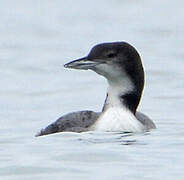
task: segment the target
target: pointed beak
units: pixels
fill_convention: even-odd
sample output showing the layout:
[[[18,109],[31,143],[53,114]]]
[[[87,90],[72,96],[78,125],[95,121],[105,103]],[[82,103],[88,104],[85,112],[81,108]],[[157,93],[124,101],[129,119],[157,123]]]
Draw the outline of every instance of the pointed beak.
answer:
[[[65,68],[77,69],[84,70],[93,69],[96,65],[101,64],[101,63],[93,61],[88,60],[87,57],[83,57],[83,58],[78,59],[70,62],[64,65]]]

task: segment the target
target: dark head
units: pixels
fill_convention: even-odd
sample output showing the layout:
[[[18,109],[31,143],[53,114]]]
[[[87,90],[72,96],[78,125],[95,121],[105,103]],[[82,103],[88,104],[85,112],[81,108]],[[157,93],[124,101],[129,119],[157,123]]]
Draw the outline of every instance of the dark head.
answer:
[[[89,54],[85,57],[71,62],[64,65],[67,68],[80,69],[85,70],[90,69],[103,76],[107,79],[110,85],[117,86],[121,83],[124,83],[124,92],[119,95],[124,101],[127,106],[131,106],[131,104],[134,104],[133,107],[128,107],[134,112],[135,112],[140,100],[142,92],[144,85],[144,72],[140,57],[138,53],[134,47],[129,44],[125,42],[115,42],[111,43],[105,43],[99,44],[93,47]],[[132,103],[126,103],[126,101],[130,102]]]

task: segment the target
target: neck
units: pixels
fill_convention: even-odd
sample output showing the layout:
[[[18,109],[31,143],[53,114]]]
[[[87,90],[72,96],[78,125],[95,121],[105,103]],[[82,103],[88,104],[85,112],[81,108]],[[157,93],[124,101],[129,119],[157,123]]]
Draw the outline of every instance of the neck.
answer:
[[[136,92],[134,91],[130,92],[129,92],[125,94],[124,94],[119,97],[121,102],[123,102],[121,103],[125,105],[123,106],[126,106],[134,115],[136,112],[136,110],[138,106],[140,99],[140,98]]]
[[[122,81],[121,79],[121,82],[109,82],[109,86],[105,102],[102,111],[106,111],[108,108],[113,107],[120,107],[125,108],[132,112],[134,115],[135,113],[137,108],[141,97],[142,92],[141,88],[140,90],[135,87],[131,82],[129,79],[125,79]]]

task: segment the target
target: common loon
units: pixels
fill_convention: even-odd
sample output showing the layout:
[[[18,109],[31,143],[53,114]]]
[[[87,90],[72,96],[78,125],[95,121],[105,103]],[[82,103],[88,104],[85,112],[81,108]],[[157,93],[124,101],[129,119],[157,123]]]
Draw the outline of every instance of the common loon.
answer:
[[[102,112],[95,112],[86,110],[84,111],[73,112],[65,115],[61,117],[53,123],[48,126],[40,131],[36,136],[40,136],[49,134],[53,133],[70,131],[74,132],[95,131],[110,131],[133,132],[143,132],[157,128],[153,122],[149,117],[142,113],[137,111],[137,109],[142,93],[144,85],[144,72],[140,57],[137,51],[134,47],[129,44],[125,42],[112,42],[110,43],[105,43],[99,44],[93,47],[90,52],[87,56],[70,62],[64,65],[65,68],[77,69],[82,70],[90,70],[94,71],[100,75],[104,76],[107,80],[109,85],[105,101]]]

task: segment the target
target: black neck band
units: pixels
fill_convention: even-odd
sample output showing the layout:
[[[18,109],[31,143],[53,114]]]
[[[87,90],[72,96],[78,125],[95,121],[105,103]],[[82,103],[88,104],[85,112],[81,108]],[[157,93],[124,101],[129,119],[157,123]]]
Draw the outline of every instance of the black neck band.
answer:
[[[122,103],[134,114],[135,114],[137,108],[140,100],[140,98],[138,94],[139,93],[133,92],[129,92],[131,93],[127,93],[121,96],[120,97]]]

